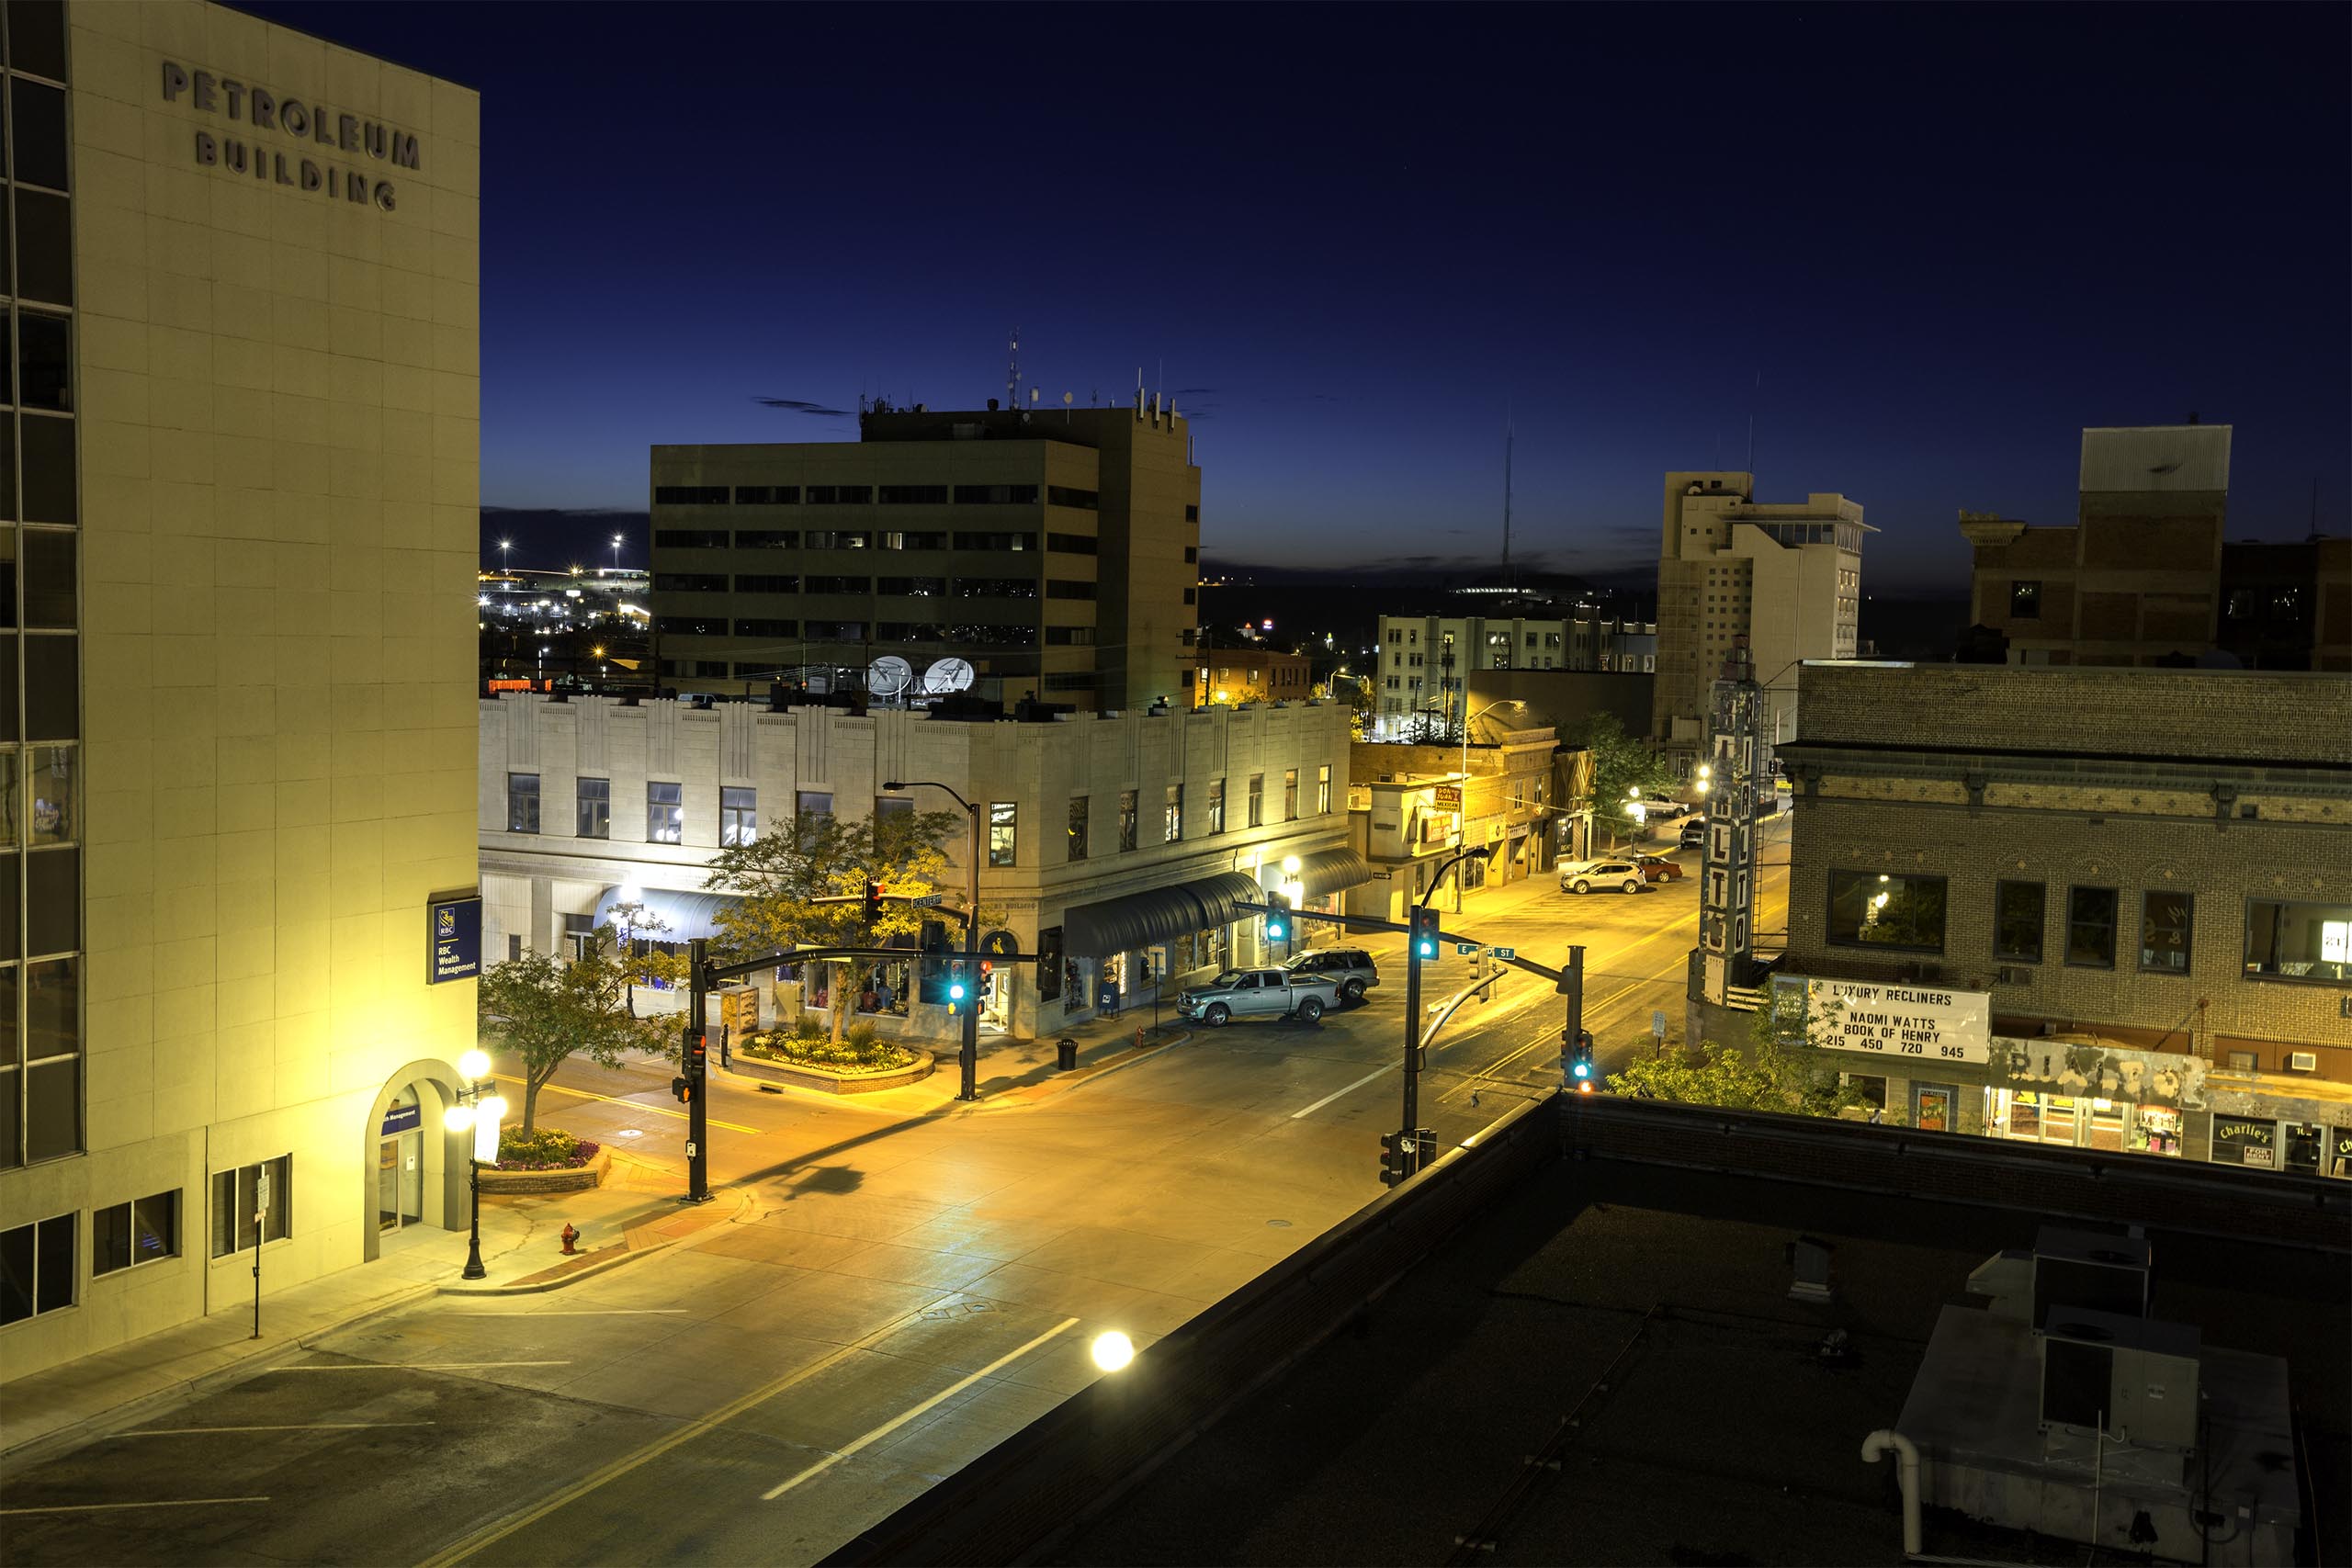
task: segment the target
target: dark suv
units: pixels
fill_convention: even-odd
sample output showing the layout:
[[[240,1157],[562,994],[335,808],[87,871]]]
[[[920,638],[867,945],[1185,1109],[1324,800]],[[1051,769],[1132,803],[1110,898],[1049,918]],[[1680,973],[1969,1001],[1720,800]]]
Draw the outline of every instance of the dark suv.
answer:
[[[1293,974],[1311,974],[1327,977],[1339,986],[1342,1000],[1350,1004],[1362,1003],[1367,990],[1380,984],[1375,964],[1367,953],[1355,949],[1316,949],[1298,954],[1283,966]]]

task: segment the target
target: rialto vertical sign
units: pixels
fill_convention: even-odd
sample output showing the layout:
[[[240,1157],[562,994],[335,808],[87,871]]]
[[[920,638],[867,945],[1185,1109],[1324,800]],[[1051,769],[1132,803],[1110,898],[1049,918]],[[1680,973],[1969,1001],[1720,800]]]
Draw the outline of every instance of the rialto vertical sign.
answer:
[[[374,119],[166,60],[161,65],[164,101],[220,118],[225,123],[219,131],[201,129],[195,131],[195,161],[200,165],[390,211],[396,209],[398,190],[388,170],[417,171],[421,166],[418,136]]]

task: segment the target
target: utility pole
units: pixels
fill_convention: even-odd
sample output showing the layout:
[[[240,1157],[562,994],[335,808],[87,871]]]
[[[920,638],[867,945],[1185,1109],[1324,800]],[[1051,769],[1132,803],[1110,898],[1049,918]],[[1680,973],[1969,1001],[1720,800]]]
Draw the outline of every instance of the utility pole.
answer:
[[[707,1085],[706,1052],[707,970],[707,939],[695,938],[689,942],[689,1020],[682,1047],[682,1075],[685,1083],[689,1123],[687,1146],[689,1190],[684,1201],[694,1204],[711,1201],[708,1181]]]

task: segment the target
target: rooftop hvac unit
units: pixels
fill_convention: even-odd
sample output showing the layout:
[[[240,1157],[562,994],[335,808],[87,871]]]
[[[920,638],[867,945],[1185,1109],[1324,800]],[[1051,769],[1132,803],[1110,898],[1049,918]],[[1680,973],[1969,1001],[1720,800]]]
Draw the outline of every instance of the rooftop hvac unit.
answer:
[[[2316,1070],[2316,1054],[2312,1052],[2299,1052],[2290,1053],[2288,1058],[2288,1068],[2292,1071],[2310,1072]]]
[[[2194,1327],[2064,1306],[2051,1312],[2039,1334],[2041,1355],[2040,1425],[2045,1434],[2059,1427],[2104,1433],[2106,1439],[2139,1448],[2188,1451],[2197,1446],[2199,1334]]]
[[[2044,1225],[2036,1233],[2032,1322],[2045,1322],[2053,1309],[2078,1308],[2128,1317],[2145,1317],[2148,1307],[2151,1248],[2144,1239]]]

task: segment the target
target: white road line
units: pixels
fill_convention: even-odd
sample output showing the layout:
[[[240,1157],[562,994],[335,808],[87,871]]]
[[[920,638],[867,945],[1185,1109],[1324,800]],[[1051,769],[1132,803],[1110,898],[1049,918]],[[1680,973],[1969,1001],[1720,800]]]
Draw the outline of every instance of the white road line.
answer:
[[[501,1311],[485,1311],[470,1310],[452,1312],[448,1315],[509,1318],[523,1320],[557,1316],[585,1315],[653,1315],[684,1314],[691,1309],[677,1308],[673,1309],[571,1309],[533,1312],[526,1309]]]
[[[259,1432],[395,1428],[436,1426],[435,1420],[380,1423],[364,1422],[213,1427],[188,1428],[145,1428],[112,1434],[118,1438],[199,1435]]]
[[[1072,1317],[910,1409],[763,1494],[762,1501],[772,1501],[919,1416],[1075,1325],[1081,1320]]]
[[[244,1496],[160,1501],[131,1502],[34,1507],[0,1508],[0,1516],[19,1516],[127,1509],[247,1504],[266,1504],[272,1500],[266,1496]]]
[[[283,1366],[263,1370],[266,1371],[293,1372],[312,1371],[349,1371],[380,1370],[473,1370],[509,1367],[545,1367],[574,1364],[568,1359],[552,1360],[507,1360],[468,1363],[318,1363]]]
[[[1396,1070],[1396,1063],[1375,1070],[1294,1113],[1291,1119],[1302,1119],[1309,1115],[1388,1072]]]

